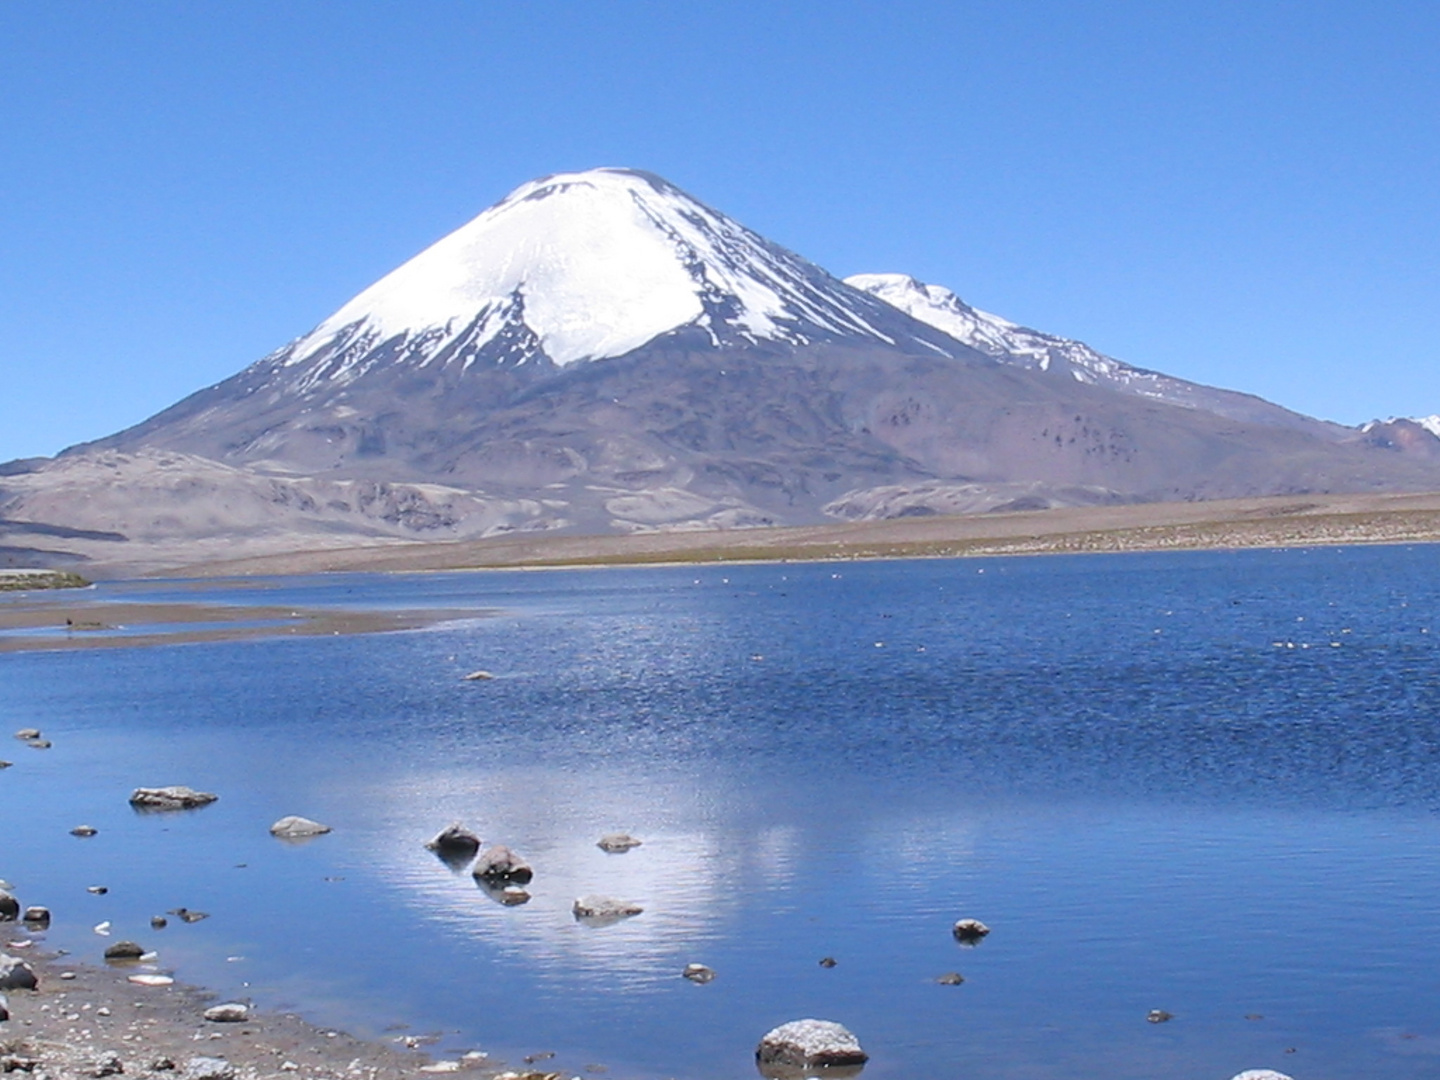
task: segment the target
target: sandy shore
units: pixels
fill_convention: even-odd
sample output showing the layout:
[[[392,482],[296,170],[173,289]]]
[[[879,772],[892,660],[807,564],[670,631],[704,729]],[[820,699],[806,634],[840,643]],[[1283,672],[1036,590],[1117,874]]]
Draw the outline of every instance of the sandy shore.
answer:
[[[562,1080],[562,1074],[537,1071],[522,1063],[516,1072],[476,1051],[436,1062],[425,1050],[426,1040],[401,1036],[389,1043],[365,1041],[333,1029],[315,1027],[294,1014],[252,1012],[241,1022],[215,1022],[203,1015],[217,1000],[200,989],[179,984],[146,987],[129,981],[132,975],[155,971],[154,965],[131,963],[97,967],[70,963],[70,957],[44,952],[43,933],[30,933],[21,922],[0,924],[0,949],[29,963],[39,977],[38,990],[6,990],[10,1019],[0,1023],[0,1071],[38,1080],[76,1080],[116,1075],[182,1079],[196,1058],[223,1059],[235,1080],[390,1080],[427,1078],[453,1073],[484,1080]],[[197,1074],[224,1068],[211,1064],[190,1069],[191,1080],[202,1080]]]
[[[1185,503],[1159,503],[951,517],[932,517],[717,532],[656,532],[624,536],[569,536],[525,535],[478,541],[418,542],[296,552],[220,562],[195,563],[176,572],[184,576],[283,574],[343,571],[387,572],[462,569],[906,558],[946,558],[987,555],[1089,553],[1422,542],[1440,542],[1440,493],[1291,496]]]

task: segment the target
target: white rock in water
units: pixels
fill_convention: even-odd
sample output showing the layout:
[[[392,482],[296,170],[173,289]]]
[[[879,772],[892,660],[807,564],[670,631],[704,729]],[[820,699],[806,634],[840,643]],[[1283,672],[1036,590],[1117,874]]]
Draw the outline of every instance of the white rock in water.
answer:
[[[38,980],[32,968],[23,960],[17,957],[0,953],[0,990],[26,989],[31,990],[38,988]]]
[[[492,680],[496,677],[491,673],[484,670],[478,670],[463,676],[463,681],[487,681]]]
[[[209,1021],[223,1023],[245,1022],[249,1016],[249,1009],[246,1004],[232,1002],[217,1005],[206,1009],[203,1014],[204,1018]]]
[[[210,804],[217,800],[218,796],[212,793],[198,791],[187,786],[175,785],[155,788],[136,788],[129,800],[132,806],[149,809],[188,809]]]
[[[1244,1071],[1236,1075],[1232,1080],[1293,1080],[1288,1075],[1269,1069],[1256,1069]]]
[[[823,1066],[862,1065],[868,1060],[855,1035],[837,1022],[812,1019],[791,1021],[774,1029],[763,1037],[756,1050],[756,1060],[761,1064],[783,1065],[804,1068]]]
[[[234,1080],[235,1070],[231,1064],[222,1058],[204,1057],[194,1057],[187,1062],[179,1080]]]
[[[306,838],[329,833],[333,830],[328,826],[300,816],[291,815],[281,818],[270,827],[270,834],[280,838]]]

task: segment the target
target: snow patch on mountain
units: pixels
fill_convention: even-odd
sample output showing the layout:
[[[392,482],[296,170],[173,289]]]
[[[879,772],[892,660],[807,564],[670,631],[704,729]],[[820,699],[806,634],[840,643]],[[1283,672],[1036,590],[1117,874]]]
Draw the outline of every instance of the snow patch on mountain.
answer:
[[[893,345],[896,339],[871,321],[877,309],[814,266],[648,172],[604,168],[548,177],[525,184],[355,297],[310,333],[267,359],[276,367],[313,366],[310,380],[352,381],[378,362],[471,364],[483,356],[499,362],[524,363],[542,355],[558,366],[623,355],[670,331],[691,325],[705,332],[714,345],[765,340],[794,344],[859,336]]]

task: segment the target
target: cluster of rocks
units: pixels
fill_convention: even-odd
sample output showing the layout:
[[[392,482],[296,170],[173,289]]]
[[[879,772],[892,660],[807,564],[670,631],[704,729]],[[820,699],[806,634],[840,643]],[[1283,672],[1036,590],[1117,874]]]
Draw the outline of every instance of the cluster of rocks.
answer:
[[[462,823],[456,821],[437,834],[424,846],[453,868],[462,871],[468,867],[474,880],[490,897],[505,906],[517,906],[528,902],[532,895],[525,887],[534,879],[534,869],[523,857],[506,845],[497,844],[480,851],[484,844],[480,837]],[[575,900],[571,908],[575,919],[591,925],[604,925],[642,914],[644,909],[636,904],[600,895],[586,895]],[[602,836],[596,845],[609,854],[622,854],[642,845],[642,841],[622,832]]]

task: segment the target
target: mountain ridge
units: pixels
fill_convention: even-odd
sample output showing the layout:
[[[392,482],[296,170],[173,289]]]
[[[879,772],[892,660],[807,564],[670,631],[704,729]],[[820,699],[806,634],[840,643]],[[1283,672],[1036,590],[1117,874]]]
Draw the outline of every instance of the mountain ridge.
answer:
[[[312,330],[230,377],[119,433],[65,450],[55,461],[0,470],[0,519],[95,529],[120,516],[129,535],[153,544],[244,534],[247,543],[285,545],[298,537],[461,538],[517,531],[625,532],[750,527],[934,514],[1335,491],[1440,489],[1440,456],[1419,452],[1424,440],[1342,428],[1247,396],[1132,367],[1074,341],[1026,328],[965,305],[953,292],[901,275],[857,275],[845,282],[651,174],[603,168],[533,180],[359,293]]]

